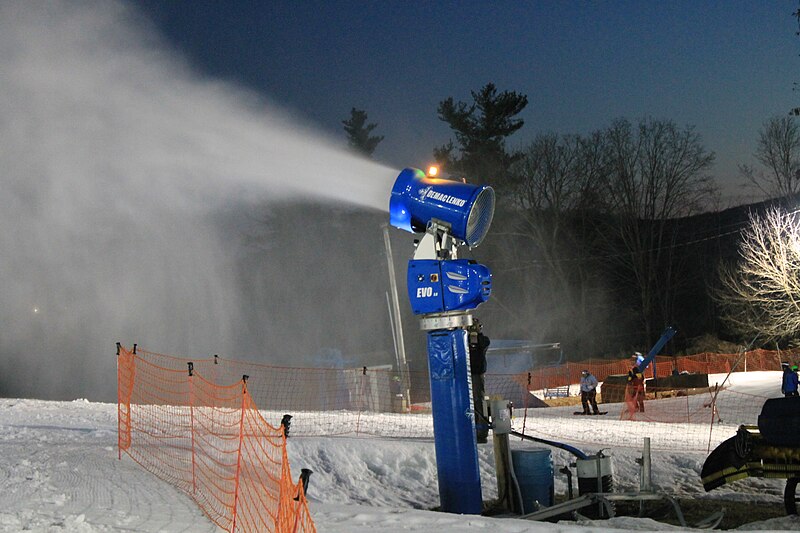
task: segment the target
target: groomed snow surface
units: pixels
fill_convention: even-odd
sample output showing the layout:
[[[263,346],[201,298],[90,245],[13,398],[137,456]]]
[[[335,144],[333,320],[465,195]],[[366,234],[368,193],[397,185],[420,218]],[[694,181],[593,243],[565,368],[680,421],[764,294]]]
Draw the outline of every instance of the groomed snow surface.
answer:
[[[211,532],[220,530],[208,520],[190,498],[148,472],[125,456],[118,460],[115,405],[84,401],[60,402],[0,398],[0,531],[77,532],[129,531],[144,532]],[[512,533],[531,532],[579,532],[624,530],[661,531],[682,529],[647,519],[620,517],[606,521],[541,523],[524,520],[454,515],[424,510],[439,505],[433,441],[368,438],[304,438],[289,438],[288,449],[294,476],[304,467],[313,470],[309,490],[310,510],[319,532],[435,532],[439,533],[472,532]],[[652,452],[654,484],[672,496],[719,500],[719,508],[735,506],[737,500],[782,507],[783,480],[748,479],[705,494],[699,475],[706,454],[697,452]],[[617,490],[633,490],[638,486],[640,443],[631,443],[632,447],[605,450],[614,457],[614,479]],[[779,373],[736,374],[732,386],[739,391],[773,396]],[[492,444],[479,445],[484,499],[496,498]],[[800,530],[800,517],[783,517],[742,527],[750,531]],[[556,470],[574,459],[564,451],[552,450]],[[600,448],[583,435],[576,446],[592,454]],[[529,416],[528,433],[535,434],[535,424],[547,424],[551,417]],[[556,472],[555,493],[566,493],[566,477]],[[512,439],[514,448],[530,446]],[[607,424],[609,432],[619,424]]]

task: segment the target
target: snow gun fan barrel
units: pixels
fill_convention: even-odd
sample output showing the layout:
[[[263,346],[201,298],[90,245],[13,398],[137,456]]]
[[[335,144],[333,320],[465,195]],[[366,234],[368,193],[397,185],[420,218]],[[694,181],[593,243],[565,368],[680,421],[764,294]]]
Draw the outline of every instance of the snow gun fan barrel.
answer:
[[[407,167],[399,175],[392,189],[390,201],[390,221],[393,226],[410,232],[423,233],[430,222],[435,221],[449,226],[451,235],[462,241],[471,248],[479,245],[486,235],[491,224],[495,206],[495,192],[490,186],[481,186],[456,181],[428,177],[422,170]]]

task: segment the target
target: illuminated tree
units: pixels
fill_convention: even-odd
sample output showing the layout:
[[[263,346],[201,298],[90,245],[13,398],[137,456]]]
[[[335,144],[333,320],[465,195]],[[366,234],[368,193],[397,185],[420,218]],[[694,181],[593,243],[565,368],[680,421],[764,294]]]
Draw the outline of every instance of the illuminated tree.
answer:
[[[800,330],[800,232],[797,212],[787,212],[776,207],[769,209],[764,215],[750,214],[750,225],[743,231],[742,240],[739,245],[739,262],[733,265],[723,265],[720,270],[721,285],[714,295],[722,310],[721,318],[736,332],[745,337],[759,335],[762,340],[796,339]]]

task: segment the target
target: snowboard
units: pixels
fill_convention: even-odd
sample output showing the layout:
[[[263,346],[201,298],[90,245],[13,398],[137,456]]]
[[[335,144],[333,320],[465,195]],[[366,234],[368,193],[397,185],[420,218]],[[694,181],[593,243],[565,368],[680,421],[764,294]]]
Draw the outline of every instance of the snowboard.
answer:
[[[582,413],[584,412],[575,412],[572,414],[576,415],[589,416],[595,416],[597,415]],[[608,413],[607,411],[602,411],[598,413],[596,414],[598,415],[604,415]]]

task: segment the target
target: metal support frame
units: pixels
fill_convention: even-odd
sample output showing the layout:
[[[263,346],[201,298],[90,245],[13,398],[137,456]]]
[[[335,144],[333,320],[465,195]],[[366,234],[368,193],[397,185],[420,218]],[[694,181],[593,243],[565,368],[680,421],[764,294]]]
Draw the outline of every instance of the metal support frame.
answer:
[[[591,493],[535,512],[520,516],[520,518],[532,520],[546,520],[564,514],[577,511],[583,508],[598,504],[604,508],[609,518],[615,517],[613,502],[622,501],[661,501],[665,500],[671,503],[681,527],[689,527],[686,521],[679,504],[673,497],[662,493],[646,493],[626,492],[622,493]],[[720,523],[724,515],[724,511],[718,511],[690,527],[712,529]]]
[[[491,422],[490,426],[492,430],[496,474],[498,489],[498,505],[516,515],[524,514],[524,506],[518,482],[514,470],[509,441],[509,435],[512,429],[511,419],[513,407],[511,403],[500,396],[493,396],[488,403]]]
[[[402,393],[408,406],[411,406],[410,389],[410,374],[406,354],[404,339],[404,335],[400,310],[398,291],[392,250],[388,227],[388,225],[383,225],[383,231],[389,277],[391,297],[387,294],[387,303],[389,303],[389,310],[398,372],[400,375],[402,386]]]
[[[644,501],[668,501],[672,506],[681,527],[689,527],[678,502],[670,495],[653,491],[650,449],[650,438],[645,436],[641,458],[635,460],[641,466],[640,475],[640,490],[636,492],[607,493],[601,492],[586,494],[559,504],[555,505],[522,516],[519,518],[534,520],[546,520],[567,513],[575,513],[579,510],[596,504],[600,510],[605,510],[606,516],[612,519],[615,515],[613,502],[624,501],[638,501],[640,505],[640,516],[644,513]],[[724,509],[711,515],[690,527],[713,529],[720,523],[724,515]],[[598,471],[598,482],[601,477]]]

